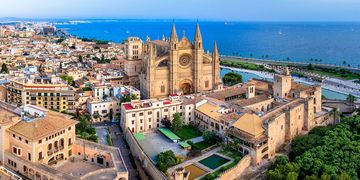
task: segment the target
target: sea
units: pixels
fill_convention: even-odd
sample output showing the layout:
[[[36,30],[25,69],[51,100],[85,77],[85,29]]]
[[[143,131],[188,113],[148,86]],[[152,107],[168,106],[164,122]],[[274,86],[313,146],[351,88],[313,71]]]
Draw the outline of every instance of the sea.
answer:
[[[360,67],[360,22],[253,22],[201,21],[197,21],[200,25],[205,50],[212,51],[214,42],[216,40],[220,54],[224,55],[248,57],[273,60],[292,61],[350,66],[356,68]],[[172,23],[176,24],[177,33],[179,37],[185,36],[192,41],[194,36],[197,20],[140,20],[122,19],[120,20],[62,20],[54,21],[56,27],[64,30],[70,34],[80,37],[93,38],[121,43],[125,39],[130,36],[137,36],[145,40],[148,35],[151,40],[160,39],[164,36],[167,38],[170,36]]]
[[[238,56],[263,59],[287,61],[291,61],[349,66],[358,68],[360,65],[360,22],[238,22],[216,21],[198,21],[200,25],[203,41],[204,48],[211,52],[215,40],[217,44],[220,55]],[[136,36],[141,38],[145,41],[146,37],[150,37],[151,40],[166,38],[170,36],[172,24],[176,24],[177,33],[179,38],[185,36],[192,41],[195,31],[197,20],[139,20],[123,19],[121,20],[61,20],[53,21],[54,25],[70,34],[78,37],[91,38],[121,43],[129,36]],[[344,100],[348,95],[322,88],[322,92],[327,98]],[[244,82],[252,78],[262,78],[254,74],[235,71],[242,75]],[[225,69],[220,69],[222,78],[229,70]]]

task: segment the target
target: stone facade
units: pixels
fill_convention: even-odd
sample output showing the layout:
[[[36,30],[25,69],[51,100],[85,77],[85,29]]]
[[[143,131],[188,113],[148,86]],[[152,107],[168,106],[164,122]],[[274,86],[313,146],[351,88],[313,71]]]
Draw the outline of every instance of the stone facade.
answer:
[[[103,145],[75,138],[75,130],[76,120],[72,120],[70,116],[31,105],[26,105],[19,108],[0,101],[0,167],[3,166],[29,179],[42,179],[46,180],[63,179],[99,179],[100,177],[106,179],[128,179],[128,173],[122,158],[122,156],[118,148]],[[88,168],[91,166],[97,166],[89,172]],[[87,167],[77,166],[74,164],[81,164]]]
[[[214,43],[214,48],[211,56],[209,52],[205,53],[203,47],[203,43],[199,25],[197,23],[194,41],[191,43],[184,34],[182,38],[179,40],[176,32],[175,25],[173,25],[170,40],[160,40],[152,41],[148,38],[144,46],[144,59],[140,76],[140,89],[144,98],[154,98],[165,97],[171,94],[178,93],[189,94],[205,92],[221,88],[222,84],[220,77],[219,58],[216,43]]]

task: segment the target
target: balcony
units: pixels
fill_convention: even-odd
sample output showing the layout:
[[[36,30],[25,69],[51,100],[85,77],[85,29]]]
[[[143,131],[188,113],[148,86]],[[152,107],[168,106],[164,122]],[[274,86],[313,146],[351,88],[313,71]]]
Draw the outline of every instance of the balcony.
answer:
[[[63,150],[64,148],[64,146],[60,147],[56,147],[47,151],[47,155],[50,156],[58,152]]]

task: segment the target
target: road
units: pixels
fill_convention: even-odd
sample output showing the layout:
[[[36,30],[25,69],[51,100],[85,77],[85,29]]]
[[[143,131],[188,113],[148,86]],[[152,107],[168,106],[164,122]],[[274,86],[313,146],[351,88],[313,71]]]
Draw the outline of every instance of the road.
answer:
[[[306,62],[303,62],[287,61],[272,60],[264,59],[249,58],[233,56],[220,56],[221,60],[235,60],[244,62],[261,63],[265,64],[282,65],[291,65],[302,66],[306,66],[310,63]],[[360,69],[358,68],[343,66],[334,65],[328,64],[324,64],[316,63],[316,66],[319,66],[329,68],[341,68],[349,70],[353,72],[359,73],[360,71]]]
[[[96,133],[98,137],[98,142],[105,145],[108,145],[107,138],[108,133],[107,128],[108,127],[101,126],[97,126],[96,128],[95,126]]]
[[[126,145],[124,141],[123,135],[120,130],[120,127],[117,125],[111,125],[110,128],[111,136],[114,147],[115,146],[119,148],[124,160],[126,165],[129,172],[129,179],[131,180],[135,180],[139,179],[138,177],[136,168],[132,165],[129,154],[130,154],[129,150]]]

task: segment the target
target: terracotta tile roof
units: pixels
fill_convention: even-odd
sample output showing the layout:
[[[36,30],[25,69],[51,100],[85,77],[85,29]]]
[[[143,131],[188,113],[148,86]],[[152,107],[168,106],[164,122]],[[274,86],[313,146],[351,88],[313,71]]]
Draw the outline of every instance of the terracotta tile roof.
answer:
[[[29,139],[33,140],[37,140],[62,130],[70,126],[77,124],[77,120],[72,120],[69,116],[61,113],[50,111],[48,112],[47,112],[45,117],[39,118],[30,122],[22,121],[19,122],[10,128],[9,127],[9,131],[23,136]]]
[[[257,137],[263,134],[264,130],[262,126],[262,120],[257,116],[258,115],[245,113],[245,114],[242,115],[232,126],[253,136],[256,137]]]
[[[234,101],[232,104],[240,106],[248,106],[254,104],[270,99],[267,95],[259,95],[252,98],[248,99],[242,99]]]
[[[225,99],[225,98],[234,96],[244,94],[242,93],[246,93],[246,88],[244,87],[235,87],[237,88],[230,87],[232,88],[227,88],[227,89],[215,92],[208,95],[208,97],[209,97],[221,100]]]
[[[219,117],[221,116],[221,113],[218,112],[221,108],[218,106],[211,104],[207,102],[196,108],[197,112],[198,111],[215,120],[219,121]]]

